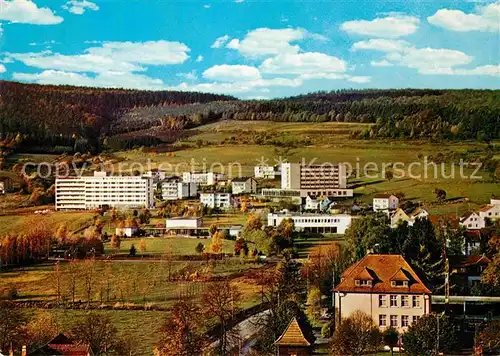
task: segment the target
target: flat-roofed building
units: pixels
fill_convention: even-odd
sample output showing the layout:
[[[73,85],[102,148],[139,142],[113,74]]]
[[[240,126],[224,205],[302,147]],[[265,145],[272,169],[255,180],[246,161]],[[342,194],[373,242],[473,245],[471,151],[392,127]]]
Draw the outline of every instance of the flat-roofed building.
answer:
[[[200,185],[215,185],[219,181],[224,180],[224,174],[220,173],[210,172],[184,172],[182,178],[183,182],[190,183],[196,183]]]
[[[232,179],[231,183],[232,187],[232,194],[243,194],[248,193],[246,194],[256,193],[257,191],[257,182],[254,178],[250,177],[244,177],[240,178],[236,178]]]
[[[352,219],[351,215],[345,214],[337,214],[333,215],[327,214],[314,214],[272,213],[268,213],[268,226],[278,226],[284,219],[291,219],[293,220],[296,231],[303,231],[322,234],[327,233],[340,234],[344,234],[347,229],[351,224]]]
[[[255,166],[254,169],[254,177],[260,179],[275,179],[280,176],[281,176],[281,169],[277,166],[269,166],[261,165],[259,166]]]
[[[202,204],[211,208],[217,208],[225,210],[231,208],[231,194],[222,192],[204,192],[200,194],[200,201]]]
[[[183,182],[180,177],[170,177],[163,180],[160,184],[162,195],[163,200],[171,200],[184,199],[194,197],[196,197],[198,192],[198,184],[193,182],[189,183],[187,182]]]
[[[149,208],[154,206],[154,186],[152,177],[142,176],[109,176],[104,172],[94,172],[94,176],[87,176],[56,178],[55,187],[56,196],[55,199],[55,206],[56,210],[83,210],[94,209],[103,207],[122,208]]]

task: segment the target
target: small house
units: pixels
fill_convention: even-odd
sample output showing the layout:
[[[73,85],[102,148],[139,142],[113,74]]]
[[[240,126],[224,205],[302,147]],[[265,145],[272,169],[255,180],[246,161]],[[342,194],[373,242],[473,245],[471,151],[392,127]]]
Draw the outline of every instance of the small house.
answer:
[[[312,355],[315,341],[311,331],[309,329],[300,319],[294,317],[289,324],[281,336],[274,343],[278,350],[278,355],[283,356],[303,356]]]

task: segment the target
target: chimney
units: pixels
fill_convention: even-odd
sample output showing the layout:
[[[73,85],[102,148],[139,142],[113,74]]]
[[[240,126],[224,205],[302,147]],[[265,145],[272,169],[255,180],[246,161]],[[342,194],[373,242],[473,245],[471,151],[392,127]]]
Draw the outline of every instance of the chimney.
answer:
[[[27,356],[27,346],[25,345],[23,345],[22,348],[21,356]]]

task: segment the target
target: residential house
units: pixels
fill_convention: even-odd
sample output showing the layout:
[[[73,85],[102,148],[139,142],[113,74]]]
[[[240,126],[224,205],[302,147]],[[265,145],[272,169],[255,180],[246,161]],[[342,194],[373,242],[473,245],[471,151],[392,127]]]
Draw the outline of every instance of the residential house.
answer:
[[[480,229],[485,227],[485,223],[484,218],[483,218],[476,213],[471,211],[464,213],[460,218],[459,223],[459,224],[469,230],[471,230]]]
[[[472,287],[480,282],[481,278],[481,274],[491,261],[487,256],[481,255],[471,255],[467,256],[449,256],[450,272],[450,278],[451,284],[461,292],[470,293]]]
[[[63,334],[61,333],[54,338],[45,345],[31,352],[26,353],[29,356],[51,356],[55,355],[76,356],[93,356],[94,354],[92,350],[89,345],[83,344],[78,344]]]
[[[492,198],[490,201],[490,204],[480,209],[479,216],[484,219],[489,218],[487,219],[494,220],[500,218],[500,200],[496,198]]]
[[[277,354],[281,356],[308,356],[313,354],[313,351],[315,339],[311,330],[301,320],[294,317],[289,324],[281,336],[274,343],[277,347]]]
[[[243,177],[241,178],[236,178],[232,179],[231,183],[232,185],[232,194],[252,194],[257,192],[257,182],[254,178],[250,177]]]
[[[320,199],[317,197],[313,195],[308,195],[305,200],[304,210],[314,211],[318,211],[320,208]]]
[[[393,228],[397,227],[397,225],[405,221],[409,224],[408,225],[412,226],[414,221],[403,209],[399,208],[398,207],[390,217],[391,223],[391,227]]]
[[[373,210],[376,212],[387,212],[396,210],[399,204],[399,199],[395,196],[391,194],[375,194],[373,200]]]
[[[180,177],[173,176],[165,179],[160,183],[162,194],[163,200],[171,200],[184,199],[194,197],[196,197],[198,192],[198,183],[192,182],[183,182]]]
[[[279,176],[281,176],[281,170],[279,166],[271,166],[261,165],[259,166],[255,166],[254,169],[254,177],[260,179],[275,179]]]
[[[410,218],[414,221],[418,219],[427,218],[429,215],[429,213],[424,209],[420,207],[418,207],[410,213]]]
[[[378,326],[382,329],[392,327],[401,332],[405,332],[411,324],[415,322],[423,315],[430,313],[431,301],[431,292],[425,285],[403,257],[399,255],[370,254],[346,269],[342,275],[340,283],[334,288],[334,297],[335,305],[341,317],[347,317],[356,310],[360,310],[370,315]]]
[[[213,209],[218,208],[224,210],[231,208],[231,193],[215,192],[204,192],[200,194],[200,202],[204,205],[209,207]]]

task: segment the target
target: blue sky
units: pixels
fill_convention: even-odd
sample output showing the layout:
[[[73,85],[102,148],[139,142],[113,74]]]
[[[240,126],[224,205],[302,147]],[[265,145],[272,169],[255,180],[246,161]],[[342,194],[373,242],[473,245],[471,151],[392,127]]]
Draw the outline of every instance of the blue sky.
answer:
[[[148,89],[193,90],[231,94],[243,98],[267,98],[287,96],[314,91],[347,88],[500,88],[500,2],[434,1],[395,0],[284,1],[218,0],[214,1],[162,0],[0,0],[0,78],[25,82]]]

